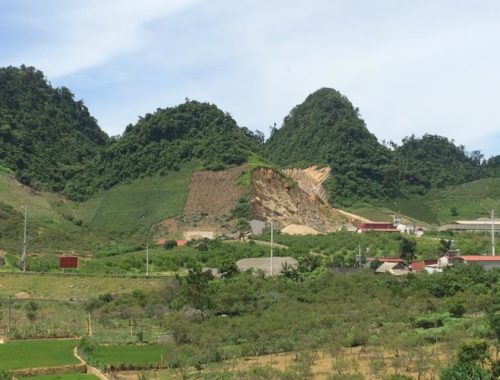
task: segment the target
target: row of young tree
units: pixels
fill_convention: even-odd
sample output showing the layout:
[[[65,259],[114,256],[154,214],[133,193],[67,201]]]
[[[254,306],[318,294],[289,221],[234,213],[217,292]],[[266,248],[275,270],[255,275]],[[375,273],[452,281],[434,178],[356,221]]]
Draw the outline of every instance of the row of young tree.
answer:
[[[136,294],[104,297],[89,301],[85,306],[96,322],[119,319],[125,305],[132,308],[127,318],[152,318],[166,332],[173,337],[175,344],[168,349],[164,365],[184,371],[188,368],[208,368],[209,363],[250,356],[292,352],[331,356],[333,378],[364,378],[354,363],[364,361],[369,363],[370,378],[381,378],[392,373],[415,376],[431,375],[445,379],[492,379],[498,376],[499,364],[497,355],[500,339],[499,271],[485,271],[477,266],[457,266],[447,270],[441,275],[411,275],[403,279],[363,272],[346,275],[337,275],[325,270],[314,257],[302,261],[297,272],[270,279],[255,274],[230,272],[221,280],[214,279],[210,273],[197,268],[190,270],[186,276],[168,280],[162,289],[140,296]],[[285,377],[275,372],[271,378],[308,378],[313,360],[304,365],[300,377]],[[346,360],[354,355],[355,361]],[[137,308],[131,307],[137,303],[141,305]]]

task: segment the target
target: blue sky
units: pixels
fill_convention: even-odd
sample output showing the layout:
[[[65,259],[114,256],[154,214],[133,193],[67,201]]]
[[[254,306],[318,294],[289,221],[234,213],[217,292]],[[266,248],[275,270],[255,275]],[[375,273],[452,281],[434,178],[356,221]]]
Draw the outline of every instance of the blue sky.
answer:
[[[310,93],[321,87],[332,87],[342,92],[358,107],[369,128],[379,139],[399,141],[409,134],[437,133],[452,138],[470,150],[481,149],[486,155],[500,154],[500,106],[500,1],[494,1],[312,0],[252,0],[140,0],[71,0],[0,0],[0,66],[27,64],[42,70],[53,85],[68,87],[84,101],[103,129],[111,135],[121,134],[127,124],[136,122],[139,115],[183,102],[186,97],[216,104],[235,118],[239,125],[268,133],[270,124],[281,125],[283,118]]]

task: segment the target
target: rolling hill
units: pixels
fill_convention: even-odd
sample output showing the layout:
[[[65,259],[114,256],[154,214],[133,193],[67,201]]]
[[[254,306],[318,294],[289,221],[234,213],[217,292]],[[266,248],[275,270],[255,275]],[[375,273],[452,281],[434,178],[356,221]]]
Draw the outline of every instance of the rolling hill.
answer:
[[[140,118],[136,124],[127,126],[122,136],[110,138],[102,131],[81,100],[76,102],[69,89],[54,89],[40,71],[22,66],[0,69],[0,249],[15,252],[20,250],[22,235],[22,205],[28,205],[30,248],[33,252],[70,252],[83,253],[116,252],[138,248],[160,236],[178,237],[186,229],[207,228],[225,232],[248,229],[248,219],[269,220],[274,210],[279,227],[297,223],[322,232],[334,231],[357,216],[341,212],[340,207],[371,220],[391,220],[394,213],[400,213],[416,223],[432,226],[458,219],[485,216],[485,208],[500,207],[500,161],[499,156],[484,160],[479,152],[469,152],[445,137],[430,135],[408,137],[400,144],[381,144],[367,128],[358,111],[344,95],[333,89],[323,88],[311,94],[286,117],[280,129],[274,129],[265,145],[261,135],[239,127],[231,116],[212,104],[188,100],[180,105],[159,109]]]
[[[92,158],[107,144],[108,137],[99,127],[82,101],[76,101],[72,93],[66,88],[53,88],[45,78],[42,72],[30,67],[21,66],[20,68],[12,67],[0,68],[0,164],[14,171],[17,179],[24,184],[40,189],[61,191],[69,180]]]

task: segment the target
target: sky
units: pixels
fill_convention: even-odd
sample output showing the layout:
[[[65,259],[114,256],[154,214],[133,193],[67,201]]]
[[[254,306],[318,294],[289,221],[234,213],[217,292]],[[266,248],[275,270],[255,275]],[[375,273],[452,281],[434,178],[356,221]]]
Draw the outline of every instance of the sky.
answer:
[[[42,70],[52,85],[69,87],[77,99],[82,99],[104,130],[111,135],[120,135],[127,125],[136,123],[140,115],[184,102],[186,98],[213,103],[233,116],[239,125],[268,134],[270,125],[281,126],[284,117],[309,94],[322,87],[335,88],[348,97],[360,112],[369,130],[381,140],[400,142],[405,136],[428,133],[446,136],[465,146],[468,151],[480,150],[487,156],[500,153],[500,1],[463,0],[266,0],[84,0],[0,0],[0,66],[24,64]]]

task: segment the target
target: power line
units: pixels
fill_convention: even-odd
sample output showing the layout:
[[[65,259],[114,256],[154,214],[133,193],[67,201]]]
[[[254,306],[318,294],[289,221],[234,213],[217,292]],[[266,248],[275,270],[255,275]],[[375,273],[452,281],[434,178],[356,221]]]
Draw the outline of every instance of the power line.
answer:
[[[27,255],[27,205],[23,205],[24,215],[24,226],[23,243],[23,247],[21,259],[22,267],[22,272],[26,272],[27,268],[27,264],[28,260]]]

